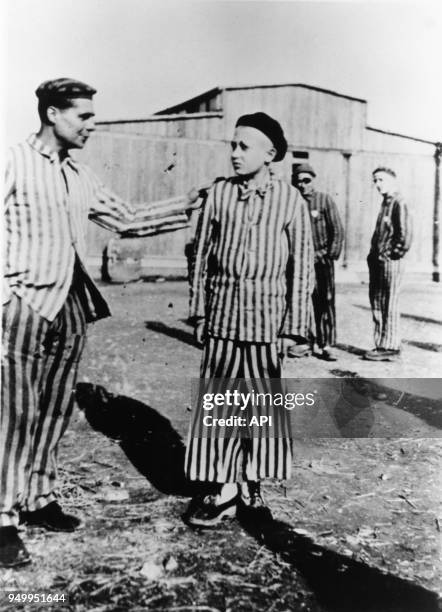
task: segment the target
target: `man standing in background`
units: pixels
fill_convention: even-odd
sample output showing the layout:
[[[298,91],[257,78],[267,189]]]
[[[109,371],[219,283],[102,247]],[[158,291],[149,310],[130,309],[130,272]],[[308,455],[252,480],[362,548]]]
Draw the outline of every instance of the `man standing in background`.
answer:
[[[311,165],[305,163],[296,167],[293,177],[293,181],[307,203],[310,216],[315,254],[315,273],[316,279],[315,288],[312,295],[316,331],[315,338],[320,352],[319,356],[328,361],[335,361],[336,357],[333,348],[336,343],[335,281],[334,268],[334,261],[339,258],[342,248],[344,237],[344,231],[336,205],[332,198],[327,194],[315,190],[314,181],[316,174]],[[309,346],[306,342],[297,344],[289,350],[289,356],[296,357],[307,356],[310,351]]]
[[[402,259],[411,246],[412,234],[412,225],[407,206],[403,198],[398,192],[395,172],[389,167],[379,167],[373,171],[373,182],[383,199],[372,238],[370,252],[367,259],[369,271],[369,296],[374,324],[374,334],[375,348],[365,353],[364,358],[373,361],[394,361],[400,356],[401,340],[399,329],[400,317],[399,303],[400,287],[403,275],[403,264]]]
[[[95,128],[92,97],[97,91],[84,83],[72,79],[62,78],[44,82],[36,91],[41,124],[38,133],[31,135],[26,142],[11,148],[6,159],[2,363],[2,402],[0,418],[0,567],[14,567],[30,562],[30,557],[17,531],[19,522],[55,531],[74,531],[81,523],[77,517],[65,514],[57,502],[56,487],[58,445],[69,423],[72,412],[77,371],[84,344],[87,323],[110,315],[109,308],[85,268],[86,252],[86,226],[89,219],[124,236],[145,236],[187,227],[188,221],[183,206],[184,198],[176,198],[135,209],[107,189],[88,167],[75,161],[69,154],[69,149],[82,149]]]

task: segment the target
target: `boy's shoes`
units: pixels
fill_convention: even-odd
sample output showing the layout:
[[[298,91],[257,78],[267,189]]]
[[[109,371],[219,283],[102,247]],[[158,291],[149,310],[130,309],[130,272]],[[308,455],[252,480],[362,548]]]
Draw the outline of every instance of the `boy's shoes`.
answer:
[[[237,506],[239,499],[238,493],[229,500],[220,504],[221,499],[219,494],[217,495],[210,495],[192,500],[190,504],[187,512],[184,517],[186,522],[193,526],[208,527],[214,526],[226,519],[230,519],[236,517]]]
[[[260,487],[260,482],[250,481],[247,484],[247,491],[242,490],[240,502],[241,502],[241,512],[244,519],[256,519],[259,517],[261,519],[272,519],[271,511],[270,510],[263,499]]]
[[[75,516],[64,513],[59,504],[54,501],[40,509],[30,512],[20,512],[20,522],[30,526],[35,526],[42,527],[50,531],[65,532],[74,532],[81,524],[81,520]]]
[[[8,526],[4,527],[0,527],[0,567],[5,568],[12,568],[21,566],[31,562],[31,558],[23,542],[18,534],[17,528],[13,526]]]
[[[289,347],[287,351],[287,356],[290,358],[300,358],[310,356],[311,352],[310,344],[306,343],[301,344],[296,344]]]
[[[333,348],[328,346],[325,347],[321,349],[320,357],[325,360],[328,361],[337,361],[337,356]]]
[[[395,361],[399,359],[400,355],[400,350],[393,350],[381,348],[375,348],[374,350],[368,351],[364,354],[364,359],[372,361]]]

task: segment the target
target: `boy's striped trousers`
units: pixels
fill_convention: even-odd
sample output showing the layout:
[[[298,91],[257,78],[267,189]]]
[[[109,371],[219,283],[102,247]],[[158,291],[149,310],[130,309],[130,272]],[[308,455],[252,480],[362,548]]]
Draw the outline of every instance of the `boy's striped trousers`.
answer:
[[[186,474],[189,479],[208,482],[227,483],[246,481],[256,481],[266,478],[288,479],[290,475],[292,455],[288,416],[285,407],[279,407],[279,413],[274,410],[279,426],[279,432],[284,431],[284,436],[258,436],[240,437],[233,432],[229,437],[229,429],[224,432],[224,437],[198,437],[198,425],[204,416],[200,401],[193,409],[197,412],[192,419],[186,453]],[[252,343],[209,337],[203,349],[200,378],[205,379],[242,379],[238,383],[253,379],[261,386],[260,391],[269,392],[281,387],[277,379],[281,379],[281,362],[276,343]],[[256,415],[259,415],[259,405],[256,409]]]
[[[39,509],[56,499],[55,490],[57,471],[57,446],[71,419],[74,398],[73,394],[79,361],[85,344],[86,321],[77,295],[72,289],[62,309],[52,322],[41,317],[20,298],[13,294],[11,299],[3,308],[1,412],[0,417],[0,526],[18,525],[18,510],[32,511]]]

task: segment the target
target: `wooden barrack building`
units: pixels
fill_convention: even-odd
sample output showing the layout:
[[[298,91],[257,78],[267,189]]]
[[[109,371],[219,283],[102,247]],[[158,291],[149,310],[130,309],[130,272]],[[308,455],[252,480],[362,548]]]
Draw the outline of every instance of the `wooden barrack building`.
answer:
[[[388,165],[396,170],[401,190],[409,202],[414,221],[414,242],[408,258],[409,266],[417,272],[438,278],[439,239],[438,232],[440,197],[439,171],[441,144],[377,129],[367,126],[367,101],[305,84],[283,84],[215,88],[180,104],[170,107],[144,119],[105,121],[98,123],[98,129],[83,155],[101,177],[122,196],[135,203],[177,195],[216,177],[230,175],[229,144],[236,120],[241,114],[259,111],[267,112],[280,121],[289,143],[289,152],[276,170],[289,181],[293,166],[308,160],[317,171],[317,188],[328,192],[335,198],[345,226],[346,236],[344,251],[338,267],[365,271],[365,261],[380,202],[379,196],[372,184],[371,170],[380,165]],[[184,230],[173,234],[143,239],[144,265],[157,269],[185,271],[184,245],[192,232]],[[100,228],[91,227],[90,253],[96,261],[111,235]]]

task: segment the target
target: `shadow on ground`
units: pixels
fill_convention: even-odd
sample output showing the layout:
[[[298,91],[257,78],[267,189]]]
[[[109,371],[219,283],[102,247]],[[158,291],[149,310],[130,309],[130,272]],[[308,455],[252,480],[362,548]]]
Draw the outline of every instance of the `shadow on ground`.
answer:
[[[411,320],[424,323],[429,323],[438,325],[442,325],[442,321],[440,320],[413,314],[401,312],[401,317]],[[358,304],[352,304],[357,308],[367,311],[371,311],[371,307],[366,305]]]
[[[442,352],[442,345],[434,343],[411,340],[404,340],[405,344],[419,348],[423,350],[435,352]]]
[[[356,347],[352,345],[340,343],[336,343],[336,348],[337,348],[344,351],[361,357],[366,353],[366,349],[363,349],[359,347]]]
[[[362,377],[356,372],[352,372],[347,370],[336,369],[330,370],[333,375],[345,379],[348,388],[353,388],[361,397],[365,396],[371,406],[380,401],[396,409],[402,410],[415,416],[422,420],[432,427],[442,429],[442,398],[435,399],[410,393],[386,386],[383,382],[379,382],[376,378],[370,379]],[[346,412],[357,413],[359,403],[355,401],[354,393],[347,405]],[[339,417],[339,409],[335,415]],[[353,432],[353,437],[359,437]]]
[[[249,512],[240,516],[241,525],[247,532],[272,551],[279,554],[299,572],[313,590],[318,600],[330,612],[438,612],[438,599],[436,594],[424,588],[390,574],[384,573],[359,561],[354,560],[318,545],[304,535],[299,535],[290,525],[259,513],[254,516]]]
[[[159,321],[146,321],[145,324],[146,329],[156,332],[161,333],[165,335],[178,340],[187,344],[191,346],[197,346],[195,342],[193,334],[179,328],[172,327],[168,326],[163,323]]]
[[[187,496],[192,496],[201,492],[201,486],[186,479],[184,472],[185,447],[182,439],[169,420],[154,409],[139,401],[126,396],[110,394],[103,386],[81,382],[76,385],[76,400],[92,428],[110,438],[119,442],[120,446],[135,468],[144,476],[162,493]]]
[[[298,572],[302,575],[327,612],[437,612],[438,606],[436,594],[411,582],[381,571],[314,543],[311,539],[297,533],[289,524],[273,519],[267,512],[244,510],[238,516],[242,529],[271,551],[278,554]],[[207,491],[207,485],[191,483],[184,478],[184,462],[185,448],[182,440],[168,419],[149,406],[128,397],[110,394],[105,388],[87,383],[78,383],[76,393],[78,402],[92,428],[119,442],[122,449],[138,471],[163,493],[193,496]]]

